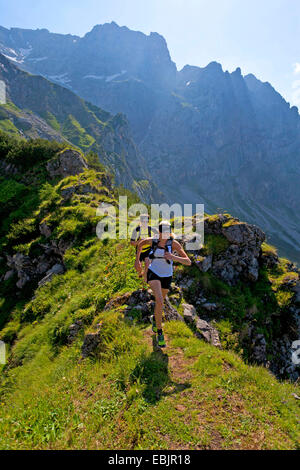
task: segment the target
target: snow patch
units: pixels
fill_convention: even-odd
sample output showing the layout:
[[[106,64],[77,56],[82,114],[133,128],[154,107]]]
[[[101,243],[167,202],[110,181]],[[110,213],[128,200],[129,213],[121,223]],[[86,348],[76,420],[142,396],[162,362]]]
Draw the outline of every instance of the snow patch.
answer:
[[[121,73],[116,74],[108,76],[102,75],[101,76],[97,75],[87,75],[82,78],[84,79],[91,79],[104,80],[107,82],[109,82],[120,76],[124,75],[127,71],[126,70],[122,70]]]
[[[90,78],[95,79],[105,79],[105,76],[89,75],[87,75],[82,78],[84,79]]]
[[[126,72],[126,70],[121,71],[123,72],[114,75],[108,76],[106,78],[106,82],[109,82],[120,76],[124,75]]]
[[[42,61],[47,59],[49,57],[42,57],[38,58],[29,58],[28,60],[33,62],[37,62]]]
[[[63,73],[65,74],[55,75],[49,75],[48,77],[50,80],[58,82],[62,84],[66,84],[72,81],[68,78],[68,73]]]
[[[6,58],[12,61],[17,62],[19,61],[14,57],[12,57],[6,54],[3,54]]]

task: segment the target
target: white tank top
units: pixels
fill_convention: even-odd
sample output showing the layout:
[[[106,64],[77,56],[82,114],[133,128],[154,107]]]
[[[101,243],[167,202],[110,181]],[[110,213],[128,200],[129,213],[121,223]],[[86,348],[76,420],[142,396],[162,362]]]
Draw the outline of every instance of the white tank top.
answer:
[[[160,248],[156,248],[155,253],[155,258],[152,259],[149,268],[151,271],[160,277],[169,277],[173,275],[173,261],[170,260],[169,263],[164,259],[165,249]]]

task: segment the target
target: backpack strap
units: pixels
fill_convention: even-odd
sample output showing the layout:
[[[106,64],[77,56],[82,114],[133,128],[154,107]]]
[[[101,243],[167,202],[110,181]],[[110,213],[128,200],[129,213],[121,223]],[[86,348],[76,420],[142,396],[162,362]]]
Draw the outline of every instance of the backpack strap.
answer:
[[[155,257],[155,251],[159,244],[159,239],[155,238],[153,238],[152,241],[151,250],[150,248],[149,257],[150,259],[154,259]],[[173,239],[171,238],[166,241],[165,248],[164,248],[166,252],[172,253],[172,251]],[[168,264],[170,263],[169,259],[168,261],[167,259]]]
[[[153,238],[152,240],[152,244],[150,249],[149,256],[150,259],[154,259],[155,256],[154,255],[156,249],[159,243],[159,239]]]
[[[165,246],[165,251],[167,251],[171,253],[172,253],[173,249],[173,238],[169,238],[166,243]]]
[[[138,241],[140,239],[141,235],[141,227],[139,226],[136,227],[136,232],[138,233],[137,240]]]

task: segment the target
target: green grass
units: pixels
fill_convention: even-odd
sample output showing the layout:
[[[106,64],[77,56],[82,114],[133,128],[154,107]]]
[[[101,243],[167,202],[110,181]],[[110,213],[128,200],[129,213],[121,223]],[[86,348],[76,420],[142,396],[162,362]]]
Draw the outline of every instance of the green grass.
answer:
[[[5,132],[10,135],[15,136],[19,136],[20,134],[18,129],[10,119],[4,119],[0,120],[0,130]]]
[[[80,124],[72,115],[69,115],[64,123],[62,127],[62,134],[70,141],[82,149],[87,149],[91,147],[95,141],[94,137],[88,134],[84,128]]]
[[[48,111],[45,116],[45,119],[48,124],[55,130],[58,132],[60,132],[60,125],[56,118],[52,113]]]
[[[223,252],[228,248],[230,244],[226,238],[221,235],[211,234],[206,234],[205,237],[203,251],[204,254],[207,255],[213,254],[217,255]]]
[[[167,322],[164,327],[168,346],[164,352],[157,349],[152,341],[150,325],[140,323],[138,314],[131,321],[124,317],[124,307],[109,311],[104,310],[106,303],[113,298],[143,286],[134,269],[135,250],[126,241],[98,240],[94,232],[99,219],[95,214],[98,203],[104,201],[114,203],[123,188],[111,192],[103,186],[105,171],[88,170],[77,176],[47,182],[43,168],[54,150],[41,143],[37,146],[26,143],[35,163],[26,175],[31,182],[25,187],[18,178],[0,181],[0,195],[2,206],[1,246],[5,252],[21,251],[32,256],[40,254],[41,244],[62,240],[71,244],[62,257],[67,271],[39,288],[34,283],[15,296],[16,277],[2,282],[0,288],[0,338],[8,344],[8,363],[0,371],[0,449],[299,449],[299,405],[291,393],[300,394],[299,385],[279,382],[266,369],[249,365],[240,334],[246,324],[246,316],[250,314],[258,330],[264,333],[268,342],[281,331],[281,316],[289,299],[284,298],[286,281],[291,279],[286,259],[281,261],[275,270],[261,269],[259,281],[253,285],[243,283],[231,288],[210,273],[201,273],[196,266],[179,268],[176,273],[188,272],[195,280],[181,302],[191,301],[202,289],[207,299],[222,304],[219,319],[217,312],[215,324],[219,331],[223,349],[219,350],[196,338],[188,327],[180,322]],[[81,360],[81,348],[85,333],[95,331],[96,325],[100,325],[101,343],[91,358]],[[205,242],[206,253],[219,254],[228,247],[225,238],[208,235]],[[61,190],[87,184],[100,192],[86,194],[74,193],[69,200],[63,201]],[[83,327],[72,345],[68,343],[69,326],[76,320],[82,320]],[[41,235],[37,226],[44,220],[53,232],[47,241]],[[16,144],[16,150],[11,157],[25,168],[30,162],[22,163],[24,149]],[[0,140],[0,150],[7,155],[9,143]],[[0,276],[8,270],[5,262],[0,259]],[[136,196],[126,192],[133,202]]]
[[[167,323],[165,329],[168,340],[168,349],[164,352],[153,349],[149,329],[124,321],[120,312],[105,312],[96,319],[103,322],[103,338],[98,357],[79,362],[81,337],[70,347],[63,346],[58,355],[46,344],[41,345],[33,358],[22,366],[9,371],[2,386],[2,395],[0,407],[0,448],[5,449],[229,449],[299,449],[299,406],[291,394],[297,391],[297,386],[279,383],[263,368],[247,366],[233,353],[216,349],[195,338],[187,326],[177,322]]]

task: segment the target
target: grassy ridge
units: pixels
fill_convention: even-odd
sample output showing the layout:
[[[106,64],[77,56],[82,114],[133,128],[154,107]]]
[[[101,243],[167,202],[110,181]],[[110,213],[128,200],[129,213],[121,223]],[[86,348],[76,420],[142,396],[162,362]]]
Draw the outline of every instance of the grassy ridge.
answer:
[[[62,257],[67,271],[38,289],[36,284],[28,285],[16,295],[15,276],[2,282],[0,290],[1,323],[0,338],[8,344],[8,364],[0,370],[0,449],[120,449],[299,449],[299,403],[291,393],[300,394],[300,385],[278,382],[266,369],[249,365],[242,360],[237,333],[242,329],[245,316],[250,308],[256,321],[262,325],[278,304],[288,273],[288,265],[283,259],[276,271],[262,272],[259,282],[253,287],[242,285],[231,288],[207,273],[201,273],[195,268],[179,268],[178,274],[185,270],[193,275],[194,281],[182,302],[187,301],[200,285],[210,300],[221,299],[226,309],[227,317],[218,323],[224,350],[219,350],[197,339],[186,325],[172,321],[165,325],[168,348],[163,352],[156,350],[149,325],[141,323],[137,310],[132,320],[125,319],[123,308],[104,312],[104,305],[112,298],[143,287],[133,267],[135,250],[125,241],[99,240],[95,237],[96,209],[101,201],[114,203],[123,189],[107,189],[103,183],[106,173],[103,168],[88,170],[79,175],[59,180],[46,181],[45,164],[59,149],[42,142],[27,144],[27,151],[18,146],[9,154],[9,141],[2,141],[0,152],[22,170],[16,176],[0,180],[0,195],[2,202],[2,220],[1,243],[2,251],[10,254],[21,252],[32,257],[37,256],[43,244],[61,240],[71,243]],[[101,343],[93,357],[82,360],[81,349],[84,334],[95,329],[97,324],[101,327]],[[208,253],[219,253],[227,247],[223,239],[208,237],[204,251]],[[72,344],[68,342],[69,326],[77,320],[82,322],[83,328]],[[74,192],[66,201],[61,191],[86,185],[92,189],[89,193]],[[47,239],[39,232],[39,224],[46,221],[52,235]],[[269,310],[265,308],[262,299],[268,288],[274,302],[269,301]],[[1,274],[8,270],[2,258]],[[135,203],[137,197],[126,192]]]

